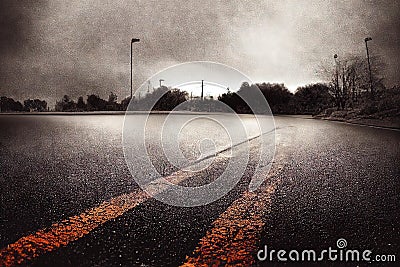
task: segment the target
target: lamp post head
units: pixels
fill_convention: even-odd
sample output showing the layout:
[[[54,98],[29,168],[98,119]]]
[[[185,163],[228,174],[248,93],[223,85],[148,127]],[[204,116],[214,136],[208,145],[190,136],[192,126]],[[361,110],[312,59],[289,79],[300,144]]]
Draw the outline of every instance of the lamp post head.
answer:
[[[334,59],[337,59],[338,57],[338,55],[336,54],[334,54]]]
[[[367,37],[367,39],[366,37],[364,41],[367,42],[372,40],[372,38],[371,37]]]
[[[139,42],[140,40],[141,39],[133,38],[132,37],[131,43]]]

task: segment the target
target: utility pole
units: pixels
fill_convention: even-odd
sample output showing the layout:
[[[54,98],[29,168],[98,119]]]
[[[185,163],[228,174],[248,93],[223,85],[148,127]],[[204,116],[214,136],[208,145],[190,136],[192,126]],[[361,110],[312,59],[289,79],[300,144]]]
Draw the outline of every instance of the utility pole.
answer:
[[[339,72],[338,68],[339,68],[338,60],[338,56],[336,53],[334,56],[335,64],[336,74],[335,72],[336,78],[336,89],[338,93],[340,89],[339,86]]]
[[[335,64],[336,74],[335,72],[336,78],[336,87],[338,91],[339,89],[339,79],[338,75],[339,77],[338,70],[338,62],[337,60],[338,56],[336,53],[334,56]]]
[[[365,41],[367,56],[368,64],[369,73],[370,83],[370,91],[372,96],[374,93],[373,91],[372,76],[371,68],[370,59],[368,45],[368,41],[370,41],[373,39],[370,37],[366,37],[364,41]]]
[[[133,52],[133,43],[141,41],[139,40],[141,39],[133,38],[131,40],[131,52],[130,56],[131,66],[131,74],[130,76],[131,80],[130,78],[131,83],[130,86],[131,84],[130,88],[131,86],[130,94],[130,98],[132,101],[133,95],[133,54],[132,56]]]
[[[338,109],[340,109],[341,105],[341,100],[340,102],[341,97],[339,85],[339,68],[338,59],[337,61],[338,55],[336,54],[334,54],[335,68],[336,72],[335,75],[336,80],[335,89],[336,87],[335,94],[336,100]]]
[[[202,80],[201,83],[201,100],[203,100],[203,96],[204,84],[204,80]]]

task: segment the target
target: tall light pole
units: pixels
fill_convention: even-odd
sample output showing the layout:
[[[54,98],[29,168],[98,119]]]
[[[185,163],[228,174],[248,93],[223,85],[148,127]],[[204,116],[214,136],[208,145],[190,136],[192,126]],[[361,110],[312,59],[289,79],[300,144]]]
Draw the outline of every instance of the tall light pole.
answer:
[[[336,54],[334,54],[335,65],[336,71],[336,89],[338,92],[339,88],[339,81],[338,66],[338,60],[337,62],[338,55]]]
[[[372,80],[372,76],[370,60],[368,45],[368,41],[370,41],[373,39],[370,37],[368,37],[364,39],[366,47],[367,56],[368,64],[369,73],[370,87],[371,94],[373,95],[373,89]]]
[[[132,101],[133,95],[133,61],[132,63],[133,59],[133,43],[141,41],[139,40],[141,39],[133,38],[131,40],[131,52],[130,56],[131,62],[131,69],[130,67],[131,71],[130,80],[131,81],[130,88],[131,89],[130,94],[130,98]]]

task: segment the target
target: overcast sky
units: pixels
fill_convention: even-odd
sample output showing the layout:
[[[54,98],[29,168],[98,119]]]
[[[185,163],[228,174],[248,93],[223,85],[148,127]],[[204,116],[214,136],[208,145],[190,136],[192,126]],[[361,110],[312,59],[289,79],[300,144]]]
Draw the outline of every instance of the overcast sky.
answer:
[[[234,67],[246,74],[254,81],[278,82],[283,83],[293,91],[299,86],[321,80],[315,73],[321,62],[333,62],[333,54],[344,55],[350,53],[365,56],[364,38],[370,36],[374,39],[369,43],[372,54],[381,56],[387,65],[385,76],[388,85],[399,84],[400,40],[400,8],[397,0],[309,1],[276,1],[258,0],[246,1],[150,0],[123,1],[45,0],[0,0],[0,7],[0,94],[20,100],[28,98],[45,98],[51,105],[65,94],[75,97],[95,93],[105,98],[111,91],[116,92],[120,100],[129,94],[130,80],[130,41],[131,37],[140,38],[142,42],[134,44],[134,84],[135,89],[153,74],[173,64],[196,60],[216,61]]]

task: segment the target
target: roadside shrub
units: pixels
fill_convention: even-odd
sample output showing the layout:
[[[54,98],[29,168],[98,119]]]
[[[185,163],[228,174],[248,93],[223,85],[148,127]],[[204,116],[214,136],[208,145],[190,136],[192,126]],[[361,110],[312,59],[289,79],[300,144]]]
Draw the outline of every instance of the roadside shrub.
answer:
[[[336,111],[336,108],[327,108],[326,110],[325,108],[324,114],[327,116],[331,116],[334,111]]]
[[[347,112],[345,111],[334,111],[331,115],[331,117],[338,118],[345,118],[347,114]]]
[[[372,102],[368,103],[368,102],[361,107],[360,112],[361,115],[370,115],[378,112],[378,108],[375,102]]]

